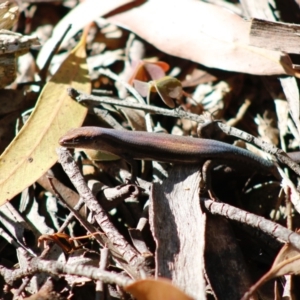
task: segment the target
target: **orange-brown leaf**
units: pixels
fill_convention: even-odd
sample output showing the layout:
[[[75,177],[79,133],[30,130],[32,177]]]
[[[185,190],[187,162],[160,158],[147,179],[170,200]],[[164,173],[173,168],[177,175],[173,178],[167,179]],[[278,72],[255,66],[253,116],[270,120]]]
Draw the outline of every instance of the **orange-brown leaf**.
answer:
[[[160,278],[159,280],[149,279],[141,280],[137,281],[132,284],[127,286],[124,290],[130,293],[138,300],[192,300],[192,298],[179,289],[173,285],[170,280]]]

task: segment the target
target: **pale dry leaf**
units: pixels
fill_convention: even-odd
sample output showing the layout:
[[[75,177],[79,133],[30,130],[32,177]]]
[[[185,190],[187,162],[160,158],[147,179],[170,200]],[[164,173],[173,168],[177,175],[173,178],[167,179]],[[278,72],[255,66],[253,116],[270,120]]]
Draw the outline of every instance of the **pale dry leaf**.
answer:
[[[102,16],[119,7],[128,3],[133,2],[133,0],[115,0],[103,1],[87,0],[82,2],[77,6],[58,23],[55,28],[53,32],[52,38],[49,39],[41,50],[38,56],[37,61],[38,66],[42,68],[49,56],[54,46],[61,37],[61,33],[65,31],[69,24],[72,24],[72,28],[68,32],[61,46],[63,47],[68,41],[74,35],[88,24],[93,21],[98,17]]]
[[[54,230],[47,225],[45,216],[41,215],[40,211],[40,205],[36,199],[34,198],[32,199],[30,199],[30,209],[28,213],[26,215],[26,220],[29,220],[36,230],[38,232],[41,234],[50,234],[54,233]]]
[[[15,23],[17,22],[19,14],[19,8],[17,4],[13,2],[7,1],[6,1],[0,4],[0,28],[3,29],[9,29],[14,26]]]
[[[269,276],[276,277],[288,274],[295,274],[295,275],[300,273],[300,251],[291,245],[289,244],[285,244],[280,251],[277,256],[273,264],[271,270],[267,273],[269,273]]]
[[[287,101],[286,101],[279,99],[275,99],[274,102],[277,116],[278,122],[278,126],[279,132],[282,137],[286,135],[288,131],[288,123],[289,113],[288,115],[289,109],[288,105]]]
[[[0,205],[11,199],[25,188],[32,184],[48,170],[57,160],[57,155],[55,151],[58,145],[58,139],[70,129],[81,125],[87,113],[87,109],[74,101],[67,95],[67,88],[72,87],[88,93],[90,92],[90,82],[87,69],[85,47],[85,39],[83,39],[76,48],[71,52],[58,71],[46,85],[41,93],[35,108],[30,117],[19,133],[0,157]]]
[[[255,122],[257,123],[258,127],[258,132],[262,140],[263,140],[268,143],[275,144],[273,145],[278,145],[279,139],[278,141],[279,132],[277,126],[275,126],[276,122],[275,118],[276,116],[277,115],[265,112],[264,112],[263,116],[257,115]]]
[[[278,51],[273,51],[250,46],[248,44],[248,36],[250,28],[250,23],[244,20],[237,15],[216,6],[199,1],[193,0],[164,1],[150,0],[142,5],[122,13],[113,16],[107,19],[116,24],[124,27],[132,31],[162,51],[172,55],[191,60],[205,65],[209,67],[233,71],[262,75],[268,75],[293,73],[292,68],[283,67],[281,63],[282,59],[286,55]]]
[[[23,246],[26,250],[27,249],[24,235],[26,231],[31,231],[30,225],[26,222],[24,218],[16,209],[16,208],[11,205],[11,203],[6,203],[6,204],[0,207],[0,221],[2,226],[15,240],[18,244]]]
[[[287,100],[288,101],[290,113],[295,124],[298,130],[298,133],[300,133],[300,120],[299,118],[300,114],[300,110],[299,99],[300,101],[298,85],[295,78],[293,77],[287,77],[285,78],[281,78],[280,81],[282,87]]]
[[[294,206],[295,210],[299,213],[300,213],[300,196],[298,191],[295,185],[285,173],[281,168],[278,168],[279,173],[283,180],[282,179],[281,185],[284,190],[287,190],[288,188],[290,195],[290,200]]]
[[[124,107],[122,108],[120,108],[120,109],[124,115],[130,125],[131,128],[135,130],[141,131],[145,131],[146,130],[145,117],[145,112],[141,110],[136,110]],[[129,97],[126,98],[126,101],[133,103],[137,103],[137,100],[134,98],[129,96]]]
[[[263,19],[273,20],[274,18],[274,13],[270,8],[270,1],[268,0],[262,0],[258,1],[254,0],[245,0],[247,1],[242,1],[240,2],[242,9],[244,17],[245,17],[249,19],[253,17]]]
[[[32,82],[35,80],[36,68],[35,59],[33,55],[29,52],[24,55],[20,56],[18,59],[18,70],[17,83]]]

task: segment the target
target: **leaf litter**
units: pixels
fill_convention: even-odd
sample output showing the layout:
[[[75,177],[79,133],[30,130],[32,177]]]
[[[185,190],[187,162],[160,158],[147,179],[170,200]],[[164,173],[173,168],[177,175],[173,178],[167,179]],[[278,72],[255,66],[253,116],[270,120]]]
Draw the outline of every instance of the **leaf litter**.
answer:
[[[126,130],[143,130],[216,139],[230,143],[234,140],[221,132],[217,122],[237,127],[243,131],[236,143],[266,158],[267,146],[260,152],[241,140],[250,141],[250,134],[289,152],[296,165],[300,157],[296,151],[299,144],[299,105],[297,33],[300,24],[298,8],[293,7],[282,20],[275,18],[266,2],[257,5],[248,0],[243,2],[242,8],[234,3],[221,1],[222,5],[199,1],[114,1],[98,2],[87,0],[80,3],[42,2],[31,0],[21,6],[4,2],[0,8],[0,27],[14,32],[0,34],[3,51],[0,69],[4,71],[1,114],[0,149],[4,149],[0,157],[0,193],[1,235],[5,242],[2,252],[1,274],[13,295],[24,298],[57,293],[56,297],[94,299],[95,295],[120,299],[124,293],[137,299],[206,299],[212,295],[220,299],[239,299],[254,296],[273,298],[287,294],[291,299],[299,293],[297,281],[300,239],[295,231],[299,226],[299,193],[296,188],[297,176],[292,172],[280,182],[276,178],[249,171],[245,165],[227,170],[225,162],[209,171],[212,181],[212,193],[205,196],[216,197],[225,205],[219,219],[211,215],[216,212],[212,203],[207,211],[200,206],[198,191],[200,178],[197,166],[184,167],[145,161],[137,164],[139,187],[129,182],[130,168],[122,159],[95,151],[75,150],[74,155],[82,171],[68,179],[57,162],[58,141],[69,129],[83,125],[108,127]],[[42,69],[54,45],[70,23],[74,24],[42,77],[47,83],[38,82],[38,66]],[[74,190],[76,176],[83,186],[86,181],[98,200]],[[227,203],[232,204],[241,216],[248,211],[248,217],[227,221],[231,216]],[[36,271],[58,275],[69,282],[61,284],[55,275],[48,279],[35,275]],[[25,285],[14,288],[19,276],[28,278]],[[4,61],[9,63],[10,76],[5,77]],[[38,41],[33,32],[47,42],[36,48]],[[85,208],[88,203],[94,203],[91,215]],[[258,219],[253,229],[251,212]],[[294,282],[294,289],[287,293],[289,282]],[[18,263],[20,268],[15,271],[9,267]],[[77,240],[81,236],[90,236],[85,241]],[[15,65],[19,56],[23,67]],[[277,10],[286,15],[284,8],[278,6]],[[86,35],[79,41],[84,26]],[[49,241],[38,246],[38,240]],[[100,215],[103,223],[96,225]],[[117,243],[112,237],[121,236]],[[261,18],[250,21],[249,16]],[[292,246],[285,237],[292,238]]]

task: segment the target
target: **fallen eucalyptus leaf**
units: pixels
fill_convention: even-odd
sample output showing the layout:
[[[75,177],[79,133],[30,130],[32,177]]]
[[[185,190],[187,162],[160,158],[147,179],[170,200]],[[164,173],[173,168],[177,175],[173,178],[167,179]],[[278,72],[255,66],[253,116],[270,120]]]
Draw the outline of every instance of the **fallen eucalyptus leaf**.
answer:
[[[200,1],[190,0],[165,1],[151,0],[139,6],[119,14],[109,17],[108,20],[135,33],[165,53],[194,61],[205,65],[211,68],[216,68],[231,71],[262,75],[288,74],[295,75],[295,72],[287,59],[288,55],[279,51],[275,51],[254,47],[249,45],[249,33],[251,24],[240,17],[228,11],[217,6]],[[147,24],[147,26],[141,26],[141,24]],[[166,19],[166,12],[168,12],[168,16]]]
[[[58,146],[58,139],[70,129],[81,125],[87,113],[87,109],[74,101],[67,95],[67,88],[71,87],[90,93],[90,82],[87,69],[85,47],[85,37],[81,41],[77,46],[70,54],[50,81],[46,84],[30,117],[19,133],[0,157],[0,205],[11,199],[25,188],[32,184],[48,170],[57,160],[57,156],[55,150]]]

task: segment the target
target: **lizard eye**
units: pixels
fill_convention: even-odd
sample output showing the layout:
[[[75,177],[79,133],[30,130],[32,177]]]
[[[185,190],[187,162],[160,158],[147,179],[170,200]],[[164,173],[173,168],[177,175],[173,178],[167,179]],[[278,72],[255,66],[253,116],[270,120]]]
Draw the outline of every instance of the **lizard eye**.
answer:
[[[77,144],[81,141],[77,138],[75,138],[71,141],[75,144]]]

